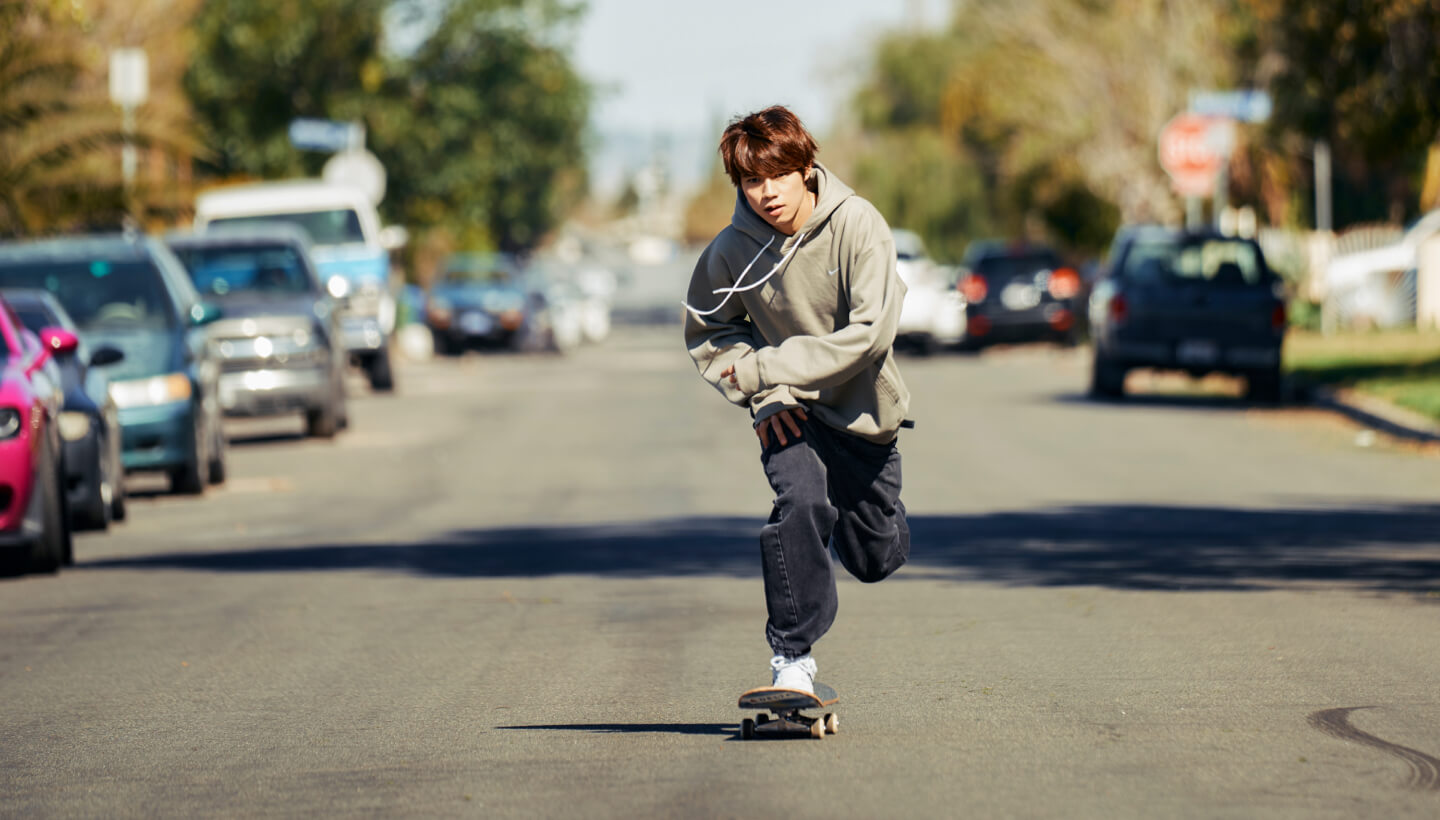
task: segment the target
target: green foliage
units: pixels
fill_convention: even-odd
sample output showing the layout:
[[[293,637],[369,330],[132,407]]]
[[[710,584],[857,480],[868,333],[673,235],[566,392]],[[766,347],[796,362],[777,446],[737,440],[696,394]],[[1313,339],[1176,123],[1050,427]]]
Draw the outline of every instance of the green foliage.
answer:
[[[991,235],[994,229],[980,175],[965,153],[943,139],[933,130],[916,129],[887,134],[878,138],[856,162],[853,185],[881,211],[893,227],[913,230],[923,238],[931,255],[940,260],[957,262],[969,240]]]
[[[518,250],[534,246],[555,223],[558,213],[583,186],[583,135],[591,92],[568,60],[563,36],[579,10],[556,0],[449,0],[441,3],[374,0],[319,0],[298,5],[282,0],[209,0],[196,25],[204,57],[194,65],[187,82],[219,155],[212,169],[221,176],[282,177],[316,172],[325,157],[299,152],[288,144],[288,124],[295,116],[361,121],[367,128],[367,144],[387,168],[385,215],[421,231],[436,229],[466,248]],[[430,32],[413,51],[401,54],[384,52],[382,14],[393,4],[393,12]]]
[[[199,46],[185,79],[186,88],[213,152],[209,172],[222,177],[276,178],[316,173],[323,158],[295,150],[288,141],[288,126],[295,117],[336,118],[362,107],[367,91],[362,80],[366,68],[378,64],[382,39],[381,15],[386,0],[308,0],[302,4],[286,0],[207,0],[192,26]]]
[[[1345,3],[1316,3],[1305,0],[1243,0],[1253,22],[1257,44],[1249,70],[1260,80],[1267,80],[1276,106],[1267,137],[1278,153],[1288,144],[1324,139],[1331,141],[1336,163],[1335,215],[1337,224],[1388,218],[1396,208],[1414,214],[1428,147],[1440,141],[1440,60],[1436,60],[1436,45],[1440,40],[1440,3],[1411,0],[1357,0]],[[1295,180],[1304,187],[1305,177]]]

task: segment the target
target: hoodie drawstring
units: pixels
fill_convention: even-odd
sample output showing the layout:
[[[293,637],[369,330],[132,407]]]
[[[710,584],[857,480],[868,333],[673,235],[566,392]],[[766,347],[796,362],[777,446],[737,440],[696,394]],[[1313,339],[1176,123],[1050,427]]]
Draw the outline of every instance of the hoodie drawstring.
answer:
[[[726,294],[723,300],[715,307],[706,311],[701,311],[682,300],[681,304],[698,318],[711,315],[721,310],[734,294],[751,290],[761,286],[778,272],[785,265],[798,249],[805,236],[803,230],[796,238],[791,250],[780,259],[765,276],[750,284],[741,286],[742,282],[748,274],[755,263],[773,243],[775,236],[772,235],[737,277],[734,286],[712,290],[713,294]]]

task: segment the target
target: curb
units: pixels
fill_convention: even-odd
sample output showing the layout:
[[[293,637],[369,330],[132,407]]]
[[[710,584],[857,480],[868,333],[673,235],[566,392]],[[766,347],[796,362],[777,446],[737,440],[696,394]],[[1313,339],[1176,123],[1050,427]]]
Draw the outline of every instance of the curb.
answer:
[[[1440,424],[1420,414],[1397,406],[1387,401],[1353,390],[1318,387],[1313,390],[1313,403],[1317,406],[1330,410],[1382,433],[1411,441],[1429,443],[1440,442]]]

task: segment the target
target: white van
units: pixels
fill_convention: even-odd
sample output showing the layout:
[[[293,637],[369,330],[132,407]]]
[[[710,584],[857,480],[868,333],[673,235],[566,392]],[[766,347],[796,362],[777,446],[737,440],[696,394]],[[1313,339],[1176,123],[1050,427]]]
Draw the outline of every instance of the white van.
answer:
[[[365,370],[374,390],[394,389],[389,346],[395,325],[396,305],[392,285],[390,252],[406,244],[405,230],[397,226],[382,227],[373,203],[360,189],[318,180],[305,179],[230,186],[203,192],[197,196],[194,230],[203,231],[211,226],[282,222],[298,225],[312,237],[314,260],[331,293],[346,304],[342,326],[345,344],[353,361]]]

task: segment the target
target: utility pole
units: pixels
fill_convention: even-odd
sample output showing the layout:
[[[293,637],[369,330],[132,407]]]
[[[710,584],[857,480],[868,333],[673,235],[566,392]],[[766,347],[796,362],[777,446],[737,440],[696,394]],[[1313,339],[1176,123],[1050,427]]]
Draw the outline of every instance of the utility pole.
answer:
[[[146,101],[148,94],[148,60],[145,50],[137,48],[124,48],[112,51],[110,57],[109,89],[111,101],[122,108],[122,121],[123,143],[121,160],[124,204],[128,220],[136,220],[137,210],[134,194],[134,184],[137,162],[133,138],[135,127],[135,109]]]

